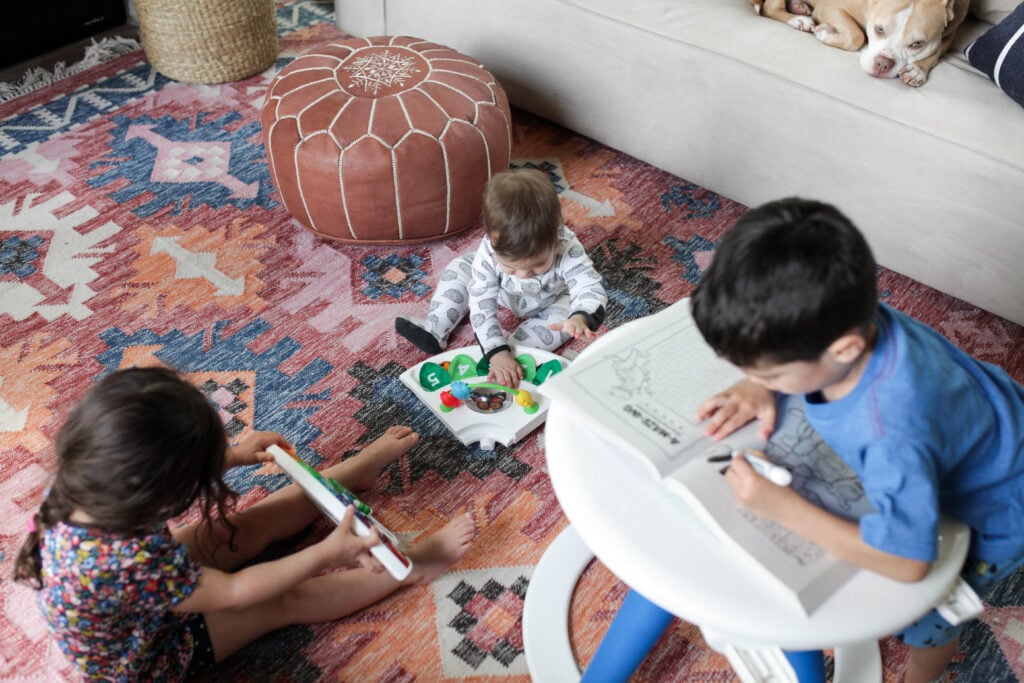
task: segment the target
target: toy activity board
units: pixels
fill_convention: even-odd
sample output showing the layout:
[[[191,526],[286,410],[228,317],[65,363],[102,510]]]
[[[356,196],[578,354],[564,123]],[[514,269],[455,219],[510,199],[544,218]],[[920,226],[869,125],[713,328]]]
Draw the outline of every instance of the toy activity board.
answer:
[[[406,578],[412,569],[412,561],[401,551],[398,538],[372,515],[372,508],[334,480],[319,473],[303,461],[293,452],[289,452],[277,445],[271,445],[266,450],[273,455],[277,465],[286,472],[324,514],[336,524],[341,521],[347,507],[354,506],[353,529],[358,536],[369,537],[371,528],[375,528],[381,542],[370,549],[371,553],[396,580],[400,581]]]
[[[540,425],[546,417],[549,399],[541,396],[537,389],[544,381],[568,367],[569,361],[551,352],[532,348],[513,349],[513,354],[523,370],[523,378],[517,389],[487,381],[489,366],[476,345],[448,350],[410,368],[400,375],[401,380],[464,445],[468,446],[477,441],[482,450],[493,450],[498,443],[507,447],[519,441]]]

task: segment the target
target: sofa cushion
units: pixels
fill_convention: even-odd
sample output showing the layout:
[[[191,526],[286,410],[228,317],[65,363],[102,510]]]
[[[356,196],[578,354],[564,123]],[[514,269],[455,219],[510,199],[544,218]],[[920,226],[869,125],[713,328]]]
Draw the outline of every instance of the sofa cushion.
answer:
[[[748,120],[757,111],[757,97],[774,98],[782,86],[823,96],[793,102],[814,102],[814,111],[793,110],[792,121],[799,121],[808,141],[835,138],[834,122],[821,111],[826,106],[846,110],[851,125],[871,127],[874,137],[911,156],[917,153],[910,145],[910,131],[931,135],[965,152],[992,158],[1024,171],[1024,135],[1009,141],[1004,127],[977,125],[992,116],[992,106],[1002,104],[1016,116],[1016,105],[992,88],[992,82],[970,64],[962,51],[968,42],[959,42],[956,52],[946,52],[922,88],[909,88],[898,79],[874,79],[862,71],[857,54],[823,45],[812,35],[758,15],[748,0],[646,0],[637,3],[618,0],[558,0],[556,4],[577,7],[587,15],[598,15],[630,28],[616,48],[624,66],[618,80],[633,79],[642,93],[663,92],[664,107],[674,106],[671,83],[685,81],[675,70],[699,69],[701,85],[715,90],[706,95],[716,108],[748,112]],[[983,22],[969,18],[957,32],[957,36],[981,36],[991,27]],[[720,84],[710,83],[713,74],[731,79]],[[673,54],[675,62],[665,64],[663,54]],[[856,112],[869,112],[871,117],[857,116]],[[1024,124],[1011,119],[1014,127]],[[697,106],[692,99],[685,106]]]
[[[987,75],[1005,92],[1018,103],[1024,106],[1024,3],[1021,3],[1009,16],[971,43],[965,50],[965,54],[972,65]]]
[[[997,24],[1004,20],[1015,8],[1019,4],[1021,0],[971,0],[969,12],[974,16],[979,19],[993,25]]]

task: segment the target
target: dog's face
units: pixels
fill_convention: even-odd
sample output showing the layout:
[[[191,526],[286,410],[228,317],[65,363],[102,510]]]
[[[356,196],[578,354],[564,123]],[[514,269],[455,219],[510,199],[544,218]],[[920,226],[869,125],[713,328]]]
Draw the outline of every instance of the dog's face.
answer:
[[[869,0],[865,30],[868,42],[860,56],[861,67],[870,75],[881,78],[892,78],[898,76],[911,65],[927,58],[940,49],[945,30],[954,17],[954,0]]]

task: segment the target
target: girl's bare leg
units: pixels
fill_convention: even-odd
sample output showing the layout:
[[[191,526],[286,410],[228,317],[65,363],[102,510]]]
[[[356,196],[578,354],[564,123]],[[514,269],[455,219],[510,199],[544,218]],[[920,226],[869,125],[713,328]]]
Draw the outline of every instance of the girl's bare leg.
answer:
[[[226,542],[229,537],[229,530],[225,525],[216,523],[211,527],[199,524],[190,524],[173,531],[175,538],[188,546],[193,559],[205,565],[223,569],[232,569],[253,558],[265,549],[269,543],[288,538],[306,528],[321,514],[296,484],[290,484],[243,510],[228,516],[237,529],[234,541],[237,550],[232,551]],[[322,471],[325,476],[332,478],[352,489],[366,489],[372,485],[384,467],[408,451],[418,441],[419,435],[407,426],[394,426],[355,456]]]
[[[282,596],[241,610],[212,612],[204,614],[217,662],[223,660],[253,640],[275,629],[294,624],[332,621],[351,614],[380,600],[404,585],[431,582],[459,560],[469,549],[476,533],[470,514],[463,514],[412,547],[407,554],[413,562],[413,570],[404,581],[398,582],[385,571],[375,572],[360,568],[338,571],[309,579]]]

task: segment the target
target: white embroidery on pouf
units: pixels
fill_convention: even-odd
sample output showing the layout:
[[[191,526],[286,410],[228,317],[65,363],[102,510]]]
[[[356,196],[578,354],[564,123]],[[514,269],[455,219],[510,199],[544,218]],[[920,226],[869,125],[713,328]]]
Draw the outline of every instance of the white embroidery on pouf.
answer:
[[[406,80],[421,70],[412,67],[415,61],[412,57],[391,54],[387,50],[382,54],[378,53],[354,59],[353,65],[344,67],[348,71],[354,72],[349,87],[361,85],[364,90],[371,91],[375,96],[381,87],[390,87],[394,85],[404,85]]]

